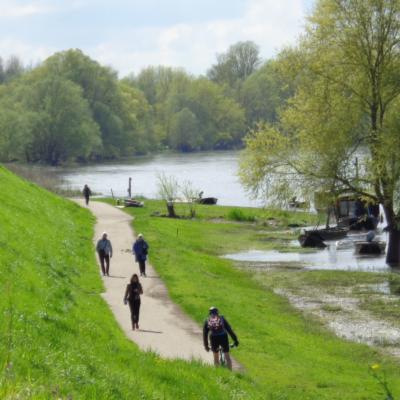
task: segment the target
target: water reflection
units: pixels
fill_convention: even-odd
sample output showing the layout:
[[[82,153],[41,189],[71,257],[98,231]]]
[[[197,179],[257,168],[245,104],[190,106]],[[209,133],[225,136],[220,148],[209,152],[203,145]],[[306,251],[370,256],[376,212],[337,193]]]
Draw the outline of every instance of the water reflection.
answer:
[[[359,256],[354,254],[354,249],[350,248],[338,249],[335,242],[327,242],[328,248],[307,253],[293,252],[286,253],[273,250],[269,251],[252,250],[226,255],[223,257],[237,261],[260,263],[261,268],[263,264],[267,266],[277,264],[293,264],[311,270],[333,270],[356,271],[381,272],[387,272],[393,270],[385,263],[385,255],[375,256]]]

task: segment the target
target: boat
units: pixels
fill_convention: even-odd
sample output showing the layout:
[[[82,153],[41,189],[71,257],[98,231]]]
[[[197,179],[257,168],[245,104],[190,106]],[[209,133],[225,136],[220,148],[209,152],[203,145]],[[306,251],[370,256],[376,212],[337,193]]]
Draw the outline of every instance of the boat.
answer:
[[[288,204],[290,208],[300,209],[304,209],[309,208],[309,203],[306,201],[300,201],[295,197],[294,196]]]
[[[144,203],[140,201],[132,199],[124,199],[124,203],[125,207],[143,207],[144,205]]]
[[[196,199],[196,202],[200,204],[213,205],[217,204],[218,199],[213,197],[206,197],[204,198],[200,198]]]
[[[299,235],[298,240],[301,246],[302,247],[323,248],[327,247],[322,238],[317,232],[309,231],[305,231],[305,232]]]
[[[379,204],[372,201],[368,201],[353,193],[344,193],[339,196],[336,201],[335,212],[338,222],[338,226],[343,227],[347,227],[351,230],[355,231],[366,230],[372,230],[376,229],[380,217]]]
[[[305,234],[309,234],[318,235],[320,236],[322,240],[337,240],[342,239],[347,235],[348,231],[348,229],[344,227],[340,227],[334,226],[336,227],[331,227],[318,229],[308,230],[305,231]]]
[[[355,244],[355,253],[361,255],[377,255],[384,254],[385,252],[386,246],[386,242],[382,241],[356,241]]]

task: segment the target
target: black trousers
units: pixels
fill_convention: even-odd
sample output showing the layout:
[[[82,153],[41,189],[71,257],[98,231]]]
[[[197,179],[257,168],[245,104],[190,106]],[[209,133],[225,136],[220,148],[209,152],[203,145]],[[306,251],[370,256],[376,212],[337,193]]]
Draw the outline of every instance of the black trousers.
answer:
[[[138,261],[139,265],[140,275],[144,275],[146,274],[145,269],[145,262],[144,260],[142,261]]]
[[[138,323],[139,321],[139,314],[141,302],[140,298],[137,300],[129,301],[129,305],[131,313],[131,318],[132,324]]]
[[[103,275],[109,275],[110,260],[110,256],[102,252],[99,252],[99,256],[101,268]]]
[[[87,206],[89,203],[89,195],[85,195],[85,202]]]

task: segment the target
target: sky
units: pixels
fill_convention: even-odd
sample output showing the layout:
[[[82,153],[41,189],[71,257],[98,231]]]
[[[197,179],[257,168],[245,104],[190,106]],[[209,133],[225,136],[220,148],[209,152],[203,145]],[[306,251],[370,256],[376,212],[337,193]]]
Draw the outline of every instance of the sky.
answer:
[[[216,54],[226,52],[229,46],[240,41],[251,40],[259,46],[261,58],[265,59],[273,57],[283,46],[293,44],[304,28],[305,16],[311,9],[315,0],[0,0],[0,56],[4,59],[16,54],[26,64],[35,65],[54,53],[72,48],[78,48],[97,61],[118,71],[120,77],[135,73],[150,65],[162,65],[182,68],[195,75],[204,74],[216,60]]]

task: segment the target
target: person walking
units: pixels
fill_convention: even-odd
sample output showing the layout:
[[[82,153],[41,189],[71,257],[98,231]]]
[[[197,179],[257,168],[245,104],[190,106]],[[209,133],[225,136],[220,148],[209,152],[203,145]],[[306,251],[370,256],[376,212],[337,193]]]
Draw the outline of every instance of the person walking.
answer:
[[[137,239],[134,243],[132,249],[133,254],[135,254],[136,262],[140,263],[139,264],[140,276],[145,276],[146,278],[145,264],[147,257],[149,247],[148,243],[144,240],[143,236],[140,232],[137,238]]]
[[[85,184],[82,192],[84,196],[86,205],[88,206],[89,204],[89,199],[92,194],[92,193],[88,185],[86,184]]]
[[[143,294],[143,289],[137,274],[133,274],[128,285],[127,285],[124,297],[124,305],[129,304],[131,314],[132,330],[139,329],[139,313],[140,309],[141,301],[140,295]]]
[[[210,351],[209,342],[209,338],[214,360],[214,365],[219,367],[219,347],[221,347],[225,357],[227,367],[232,371],[232,361],[229,354],[229,347],[228,332],[234,342],[234,346],[238,346],[239,342],[236,335],[228,322],[224,316],[220,315],[218,309],[212,306],[209,310],[209,317],[205,320],[203,328],[203,341],[206,352]]]
[[[103,276],[109,276],[110,260],[111,257],[112,259],[112,254],[113,252],[111,242],[107,237],[107,233],[103,231],[102,237],[97,243],[96,250],[99,256],[100,263]]]

